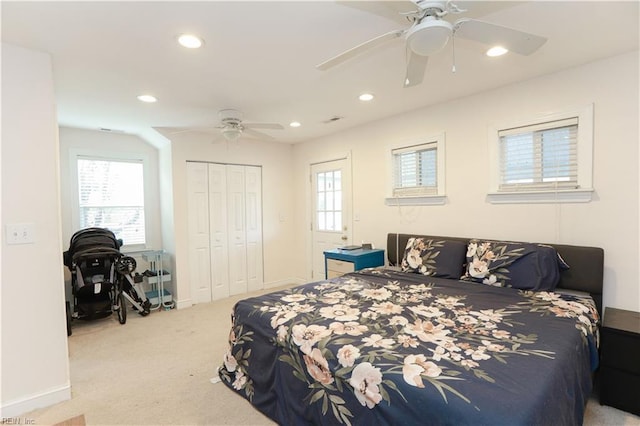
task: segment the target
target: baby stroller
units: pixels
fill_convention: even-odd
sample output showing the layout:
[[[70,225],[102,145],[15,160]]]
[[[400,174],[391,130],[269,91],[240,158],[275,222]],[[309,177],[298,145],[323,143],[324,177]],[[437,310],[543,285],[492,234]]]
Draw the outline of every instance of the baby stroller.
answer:
[[[106,317],[116,312],[120,323],[125,325],[127,314],[125,299],[129,301],[141,316],[146,316],[150,311],[150,303],[145,294],[134,281],[131,275],[136,267],[135,259],[120,252],[122,241],[116,239],[114,234],[110,230],[99,228],[88,228],[76,232],[71,238],[69,250],[63,253],[64,264],[69,268],[72,278],[71,284],[73,297],[73,307],[67,301],[67,334],[71,335],[71,323],[73,319],[91,320]]]

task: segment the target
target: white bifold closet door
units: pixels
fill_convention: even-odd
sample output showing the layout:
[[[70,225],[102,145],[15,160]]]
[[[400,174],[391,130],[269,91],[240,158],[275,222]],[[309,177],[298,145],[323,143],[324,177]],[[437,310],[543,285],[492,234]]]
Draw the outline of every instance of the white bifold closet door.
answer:
[[[263,288],[262,217],[262,196],[261,167],[187,162],[188,175],[189,245],[191,286],[194,303],[202,303]]]

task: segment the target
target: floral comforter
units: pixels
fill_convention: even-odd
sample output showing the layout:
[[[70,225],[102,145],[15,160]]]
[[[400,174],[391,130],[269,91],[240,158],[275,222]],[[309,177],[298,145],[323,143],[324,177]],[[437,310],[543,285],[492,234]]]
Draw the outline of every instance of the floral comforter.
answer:
[[[219,371],[222,381],[269,417],[283,425],[320,424],[492,424],[581,424],[586,403],[592,388],[592,372],[597,366],[597,312],[591,298],[547,292],[531,292],[377,269],[359,272],[241,301],[234,308],[229,350]]]

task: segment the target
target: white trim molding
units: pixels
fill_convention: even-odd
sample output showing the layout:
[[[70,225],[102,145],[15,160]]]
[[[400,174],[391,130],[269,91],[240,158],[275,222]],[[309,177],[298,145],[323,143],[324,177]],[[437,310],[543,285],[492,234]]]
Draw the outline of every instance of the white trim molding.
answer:
[[[573,190],[543,191],[527,192],[496,192],[487,194],[487,201],[493,204],[508,204],[563,203],[584,203],[592,201],[593,189],[575,189]]]
[[[385,198],[385,204],[388,206],[406,206],[429,205],[444,205],[447,201],[447,197],[444,195],[431,195],[431,196],[397,197],[391,197]]]
[[[187,299],[176,300],[175,306],[177,310],[188,308],[194,306],[193,300],[191,298],[187,298]]]
[[[3,419],[16,417],[37,409],[54,405],[61,402],[66,401],[71,399],[71,387],[69,382],[68,384],[26,397],[4,403],[1,410]]]

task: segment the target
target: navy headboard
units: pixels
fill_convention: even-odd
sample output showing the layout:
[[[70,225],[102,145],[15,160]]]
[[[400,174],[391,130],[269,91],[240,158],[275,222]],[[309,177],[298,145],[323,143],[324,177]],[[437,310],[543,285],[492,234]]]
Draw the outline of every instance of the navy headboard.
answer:
[[[580,291],[590,293],[596,303],[598,310],[602,316],[602,304],[604,257],[603,248],[543,243],[555,248],[560,255],[570,267],[570,269],[562,271],[560,281],[557,287],[561,289]],[[408,239],[412,237],[420,237],[439,240],[450,240],[468,242],[471,238],[455,237],[431,236],[412,234],[403,234],[389,233],[387,237],[387,257],[390,265],[397,266],[401,262]]]

